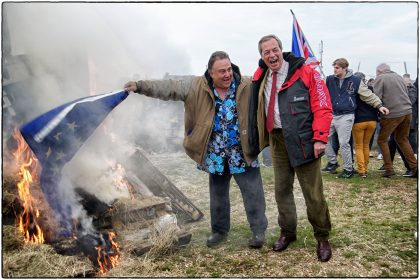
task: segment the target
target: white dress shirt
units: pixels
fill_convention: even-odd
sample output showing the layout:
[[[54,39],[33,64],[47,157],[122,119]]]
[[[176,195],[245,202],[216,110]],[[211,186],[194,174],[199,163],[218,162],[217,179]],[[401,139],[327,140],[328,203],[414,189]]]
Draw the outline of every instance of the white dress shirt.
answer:
[[[269,69],[269,71],[268,75],[264,89],[265,111],[267,116],[268,109],[271,92],[273,78],[272,77],[272,73],[273,73],[271,69]],[[283,60],[280,70],[277,73],[277,83],[276,89],[278,93],[287,76],[289,65],[288,61]],[[278,102],[278,95],[277,93],[275,97],[274,114],[274,128],[282,128],[282,126],[280,118]]]

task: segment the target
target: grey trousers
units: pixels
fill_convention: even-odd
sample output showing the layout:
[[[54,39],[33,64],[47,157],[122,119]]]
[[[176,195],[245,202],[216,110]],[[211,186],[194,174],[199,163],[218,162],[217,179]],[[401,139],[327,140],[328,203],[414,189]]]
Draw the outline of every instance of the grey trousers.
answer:
[[[351,145],[350,147],[349,141],[352,134],[352,130],[354,121],[354,114],[344,114],[346,115],[333,116],[330,129],[328,142],[326,146],[325,154],[327,158],[329,163],[336,164],[337,162],[337,156],[335,153],[330,140],[332,135],[336,132],[338,136],[341,153],[343,161],[343,169],[349,171],[353,170]]]
[[[278,222],[281,229],[281,233],[287,236],[296,236],[297,220],[296,206],[294,199],[293,188],[295,172],[299,181],[306,204],[308,219],[313,228],[315,238],[319,241],[323,241],[328,240],[331,225],[329,211],[323,192],[323,183],[320,169],[321,163],[321,157],[313,161],[294,168],[290,165],[288,153],[284,142],[284,138],[281,131],[273,131],[269,136],[275,180],[275,198],[277,203],[278,213]]]
[[[266,208],[265,199],[260,171],[260,168],[256,168],[246,167],[244,173],[234,174],[225,173],[224,175],[219,175],[209,174],[210,203],[211,225],[212,231],[213,233],[217,232],[225,235],[230,229],[230,199],[229,197],[230,181],[233,176],[239,187],[241,192],[246,213],[248,222],[249,222],[252,233],[263,233],[266,231],[268,223],[265,213]],[[228,168],[224,169],[229,172]]]

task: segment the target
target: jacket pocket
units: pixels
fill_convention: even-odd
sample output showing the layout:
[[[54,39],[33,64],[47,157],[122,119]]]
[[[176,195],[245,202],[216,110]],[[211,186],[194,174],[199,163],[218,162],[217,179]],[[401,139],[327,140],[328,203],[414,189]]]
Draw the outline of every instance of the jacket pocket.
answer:
[[[313,131],[311,130],[309,131],[299,132],[298,135],[299,135],[300,143],[300,148],[304,159],[314,158],[314,151],[312,139],[313,135]]]
[[[196,124],[192,129],[188,129],[184,138],[183,145],[187,154],[193,158],[193,159],[200,158],[200,161],[204,153],[206,147],[204,146],[206,145],[210,127],[205,125]]]
[[[289,96],[289,102],[290,110],[292,115],[295,115],[303,113],[308,113],[310,110],[309,101],[309,97],[307,93],[303,93],[303,94]]]

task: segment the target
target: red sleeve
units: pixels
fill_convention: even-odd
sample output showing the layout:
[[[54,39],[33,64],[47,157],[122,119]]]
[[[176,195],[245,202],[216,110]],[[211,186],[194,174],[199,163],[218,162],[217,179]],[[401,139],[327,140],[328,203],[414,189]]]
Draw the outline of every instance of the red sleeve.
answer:
[[[311,111],[313,112],[313,120],[312,127],[314,134],[312,139],[321,141],[327,144],[332,118],[332,107],[329,92],[325,83],[322,79],[320,74],[315,70],[310,67],[305,65],[302,70],[304,74],[302,78],[304,82],[309,89]]]
[[[258,67],[253,76],[253,81],[255,81],[259,80],[261,76],[264,72],[263,68],[259,67]]]

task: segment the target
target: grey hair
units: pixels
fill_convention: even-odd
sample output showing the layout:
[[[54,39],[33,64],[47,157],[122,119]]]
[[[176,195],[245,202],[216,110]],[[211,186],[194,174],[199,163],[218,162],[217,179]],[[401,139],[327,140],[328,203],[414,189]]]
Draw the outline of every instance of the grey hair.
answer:
[[[207,66],[209,71],[211,71],[214,64],[216,60],[227,59],[230,61],[229,55],[226,52],[222,51],[217,51],[213,53],[212,53],[210,57],[208,62],[208,66]]]
[[[364,73],[360,72],[355,72],[353,75],[362,79],[363,80],[365,80],[365,76],[366,77]]]
[[[264,36],[259,40],[258,45],[258,49],[260,54],[262,54],[262,46],[261,48],[262,43],[263,43],[272,39],[275,39],[277,42],[281,50],[284,48],[282,48],[282,44],[281,40],[275,35],[272,34]]]
[[[385,63],[383,63],[379,64],[376,68],[376,70],[382,72],[387,71],[385,70],[391,71],[391,69],[389,65]]]

